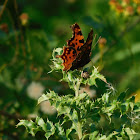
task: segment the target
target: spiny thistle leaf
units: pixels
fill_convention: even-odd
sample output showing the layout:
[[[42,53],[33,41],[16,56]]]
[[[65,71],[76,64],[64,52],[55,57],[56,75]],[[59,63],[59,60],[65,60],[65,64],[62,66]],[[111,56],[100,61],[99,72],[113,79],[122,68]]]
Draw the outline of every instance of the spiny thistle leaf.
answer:
[[[47,128],[46,124],[42,118],[38,117],[36,119],[37,126],[38,125],[46,132],[47,132]]]
[[[35,136],[35,135],[38,131],[42,131],[41,130],[40,126],[36,125],[36,123],[31,120],[30,121],[26,120],[20,120],[20,121],[16,126],[18,127],[24,125],[22,126],[26,126],[25,127],[28,132],[29,133],[33,136]]]
[[[45,134],[45,136],[47,139],[54,134],[56,129],[52,122],[51,123],[48,119],[46,123],[47,130]]]
[[[89,85],[91,86],[96,85],[96,79],[100,79],[108,84],[105,79],[103,75],[98,72],[97,68],[93,67],[93,69],[89,77],[85,78],[81,76],[82,71],[78,70],[70,71],[66,72],[62,71],[63,76],[62,80],[68,83],[69,87],[75,91],[75,96],[70,95],[60,96],[56,93],[54,91],[50,91],[40,97],[38,101],[38,104],[46,100],[47,100],[56,108],[57,112],[57,117],[59,121],[54,124],[47,119],[46,123],[41,117],[37,117],[35,122],[31,121],[21,120],[17,126],[24,125],[29,133],[35,136],[36,132],[41,131],[45,132],[45,136],[48,140],[51,136],[58,137],[63,140],[78,139],[85,140],[83,139],[96,140],[102,140],[107,139],[105,140],[116,139],[132,139],[138,134],[131,129],[131,124],[135,122],[139,119],[138,113],[140,112],[140,103],[135,103],[135,98],[134,96],[127,99],[125,92],[121,93],[117,99],[110,100],[112,95],[112,91],[108,91],[102,95],[102,97],[92,100],[86,92],[79,94],[81,84],[85,85]],[[53,51],[53,62],[55,66],[54,70],[62,70],[61,63],[60,64],[61,59],[55,59],[55,53],[59,55],[61,50],[59,48]],[[127,123],[127,127],[125,126]]]
[[[90,86],[95,85],[96,85],[96,81],[94,80],[99,79],[100,79],[106,83],[107,83],[105,77],[98,72],[97,68],[93,67],[95,68],[93,69],[89,79],[88,78],[88,83]]]
[[[44,101],[48,100],[48,98],[44,93],[38,100],[38,104],[39,104]]]
[[[124,101],[126,96],[126,92],[122,92],[117,99],[119,101]]]
[[[63,128],[60,124],[61,123],[56,123],[55,125],[56,131],[61,139],[63,140],[67,140],[67,138]]]

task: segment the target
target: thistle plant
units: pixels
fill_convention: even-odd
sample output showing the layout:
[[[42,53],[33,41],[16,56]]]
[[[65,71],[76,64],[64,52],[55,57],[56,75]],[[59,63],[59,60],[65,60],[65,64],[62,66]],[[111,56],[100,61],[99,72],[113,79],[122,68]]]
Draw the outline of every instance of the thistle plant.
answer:
[[[53,64],[51,67],[53,72],[61,72],[63,76],[61,80],[67,82],[70,88],[75,92],[75,96],[69,92],[67,95],[60,96],[56,93],[54,91],[50,91],[42,95],[38,100],[38,104],[44,101],[49,100],[52,106],[56,107],[57,113],[57,122],[51,122],[48,118],[45,120],[40,116],[36,117],[36,121],[28,120],[21,120],[17,125],[17,127],[21,126],[25,126],[28,133],[29,133],[33,136],[35,136],[37,132],[41,131],[46,139],[59,140],[74,140],[72,139],[79,140],[110,140],[137,139],[140,137],[139,133],[133,130],[133,125],[139,122],[140,103],[135,103],[135,97],[133,96],[129,98],[125,98],[126,92],[120,93],[118,97],[114,97],[114,90],[106,90],[106,92],[101,94],[103,95],[99,98],[91,98],[86,92],[80,93],[80,89],[81,85],[83,86],[87,85],[92,86],[97,86],[96,79],[102,80],[104,82],[108,85],[108,83],[103,75],[99,73],[97,68],[93,67],[88,71],[88,77],[83,76],[83,70],[76,70],[72,71],[70,70],[67,72],[63,71],[63,66],[61,65],[62,61],[54,56],[61,54],[62,49],[58,48],[53,51],[52,57],[53,56],[52,60]]]

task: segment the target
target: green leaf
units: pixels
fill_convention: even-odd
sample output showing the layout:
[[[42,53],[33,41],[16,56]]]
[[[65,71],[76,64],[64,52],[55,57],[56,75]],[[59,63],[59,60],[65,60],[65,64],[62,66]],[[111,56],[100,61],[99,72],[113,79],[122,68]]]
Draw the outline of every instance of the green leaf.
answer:
[[[117,103],[115,99],[113,102],[109,107],[105,108],[105,112],[108,112],[113,113],[113,112],[117,107]]]
[[[100,79],[106,83],[106,81],[105,77],[98,72],[97,68],[93,67],[95,68],[93,69],[89,79],[88,78],[88,83],[90,86],[95,85],[96,85],[96,81],[95,81],[97,78]]]
[[[71,128],[66,130],[66,136],[68,140],[69,140],[69,134],[72,132],[73,128],[71,126]]]
[[[48,140],[49,137],[55,133],[55,128],[53,124],[53,123],[48,120],[47,121],[46,126],[47,124],[47,130],[45,134],[45,136]]]
[[[59,137],[63,140],[67,140],[67,138],[63,128],[60,124],[61,123],[56,123],[55,125],[57,133],[58,133]]]
[[[107,136],[107,140],[113,139],[117,139],[116,136],[117,134],[118,136],[118,132],[114,131],[112,133]]]
[[[73,99],[76,101],[79,105],[79,102],[87,97],[89,95],[87,93],[83,93]]]
[[[133,140],[137,133],[133,130],[129,128],[126,128],[124,129],[127,134],[128,135],[130,140]]]
[[[138,103],[135,103],[134,108],[135,113],[136,112],[140,112],[140,102],[136,102]]]
[[[66,106],[60,106],[62,105],[59,106],[56,108],[58,112],[58,116],[64,114],[69,114],[71,109],[70,107]]]
[[[41,128],[40,127],[36,125],[36,123],[31,120],[32,121],[24,120],[20,120],[20,121],[16,126],[18,127],[23,125],[23,127],[24,125],[26,129],[32,136],[36,136],[34,135],[39,131],[41,131]]]
[[[56,58],[56,55],[61,55],[62,48],[57,48],[55,49],[54,49],[52,54],[53,60],[52,58],[53,65],[51,65],[51,69],[53,69],[49,72],[52,72],[54,70],[62,70],[63,68],[64,67],[60,64],[62,64],[62,60],[60,58]]]
[[[135,96],[132,96],[126,100],[129,102],[135,103]]]
[[[98,131],[94,131],[94,132],[90,134],[89,139],[90,140],[96,140],[96,138],[99,132]]]
[[[49,100],[49,99],[46,94],[43,94],[38,100],[38,104],[39,104],[44,101]]]
[[[102,135],[104,136],[101,136],[99,140],[106,140],[107,139],[106,135]]]
[[[38,117],[36,119],[36,123],[46,132],[47,132],[47,128],[46,124],[42,118]]]
[[[117,99],[117,101],[121,101],[120,102],[124,101],[126,96],[126,92],[122,92]]]
[[[72,118],[71,116],[73,122],[76,123],[78,123],[78,115],[76,110],[74,109],[72,114]]]
[[[109,93],[105,93],[104,95],[103,93],[102,100],[103,102],[108,103],[109,101]]]

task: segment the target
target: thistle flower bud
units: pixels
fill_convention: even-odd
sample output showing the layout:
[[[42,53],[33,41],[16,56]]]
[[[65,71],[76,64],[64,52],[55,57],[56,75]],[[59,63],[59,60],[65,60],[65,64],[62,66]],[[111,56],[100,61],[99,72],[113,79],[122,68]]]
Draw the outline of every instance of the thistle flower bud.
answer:
[[[27,25],[28,21],[29,18],[27,13],[22,13],[19,18],[20,18],[21,22],[21,23],[23,26]]]
[[[102,38],[100,39],[98,44],[100,49],[103,49],[105,46],[107,42],[108,41],[104,38]]]

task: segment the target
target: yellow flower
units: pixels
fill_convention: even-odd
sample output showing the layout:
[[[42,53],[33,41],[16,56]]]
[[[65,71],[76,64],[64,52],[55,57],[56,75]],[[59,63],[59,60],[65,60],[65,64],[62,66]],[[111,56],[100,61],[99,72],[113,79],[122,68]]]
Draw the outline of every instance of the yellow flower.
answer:
[[[132,6],[127,6],[124,11],[124,15],[126,16],[130,16],[131,14],[131,17],[134,13],[134,10]]]
[[[139,4],[140,4],[140,0],[133,0],[134,3]]]
[[[131,94],[135,96],[135,102],[140,102],[140,89],[138,89],[135,93]]]
[[[109,5],[110,5],[112,9],[115,9],[118,4],[119,3],[115,0],[111,0],[109,1]]]
[[[117,14],[121,14],[122,13],[124,9],[123,8],[120,4],[117,4],[116,9]]]
[[[122,0],[122,5],[125,6],[129,4],[130,2],[130,0]]]

